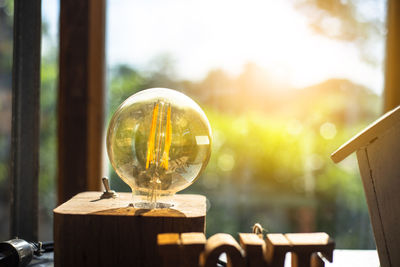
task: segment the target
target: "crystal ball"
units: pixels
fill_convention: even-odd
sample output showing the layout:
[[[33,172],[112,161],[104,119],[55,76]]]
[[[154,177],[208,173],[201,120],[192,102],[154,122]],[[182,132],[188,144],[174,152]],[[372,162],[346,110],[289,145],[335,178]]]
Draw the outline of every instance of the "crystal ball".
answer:
[[[204,112],[191,98],[175,90],[163,88],[151,88],[137,93],[126,99],[118,108],[110,121],[107,133],[107,150],[110,161],[117,174],[132,190],[133,194],[149,196],[149,201],[156,201],[156,197],[162,195],[171,195],[191,185],[202,172],[208,163],[211,152],[212,136],[210,124]]]

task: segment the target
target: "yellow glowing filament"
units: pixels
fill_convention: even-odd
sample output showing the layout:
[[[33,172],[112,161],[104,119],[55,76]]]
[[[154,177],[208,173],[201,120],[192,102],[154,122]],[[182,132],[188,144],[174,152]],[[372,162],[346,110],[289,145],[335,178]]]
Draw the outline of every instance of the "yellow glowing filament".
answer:
[[[155,164],[157,168],[160,164],[161,152],[162,134],[162,127],[163,127],[162,123],[164,107],[164,103],[162,101],[160,104],[159,113],[158,111],[159,117],[158,128],[156,134],[156,148],[155,146],[156,153],[156,157]]]
[[[159,106],[158,102],[154,107],[153,110],[151,126],[149,138],[147,145],[147,152],[146,169],[148,169],[151,161],[153,161],[154,157],[154,145],[156,128],[157,118]]]
[[[169,151],[171,146],[172,137],[171,118],[171,105],[170,107],[169,105],[167,114],[166,131],[165,129],[166,133],[164,151],[162,158],[161,166],[168,170]]]
[[[165,130],[165,136],[164,151],[160,160],[161,150],[161,140],[162,136],[161,132],[163,127],[162,122],[164,106],[162,102],[160,108],[160,103],[156,103],[153,109],[152,119],[150,131],[149,138],[147,145],[147,150],[146,169],[150,168],[150,164],[155,160],[156,168],[159,164],[167,171],[169,166],[169,153],[171,145],[172,139],[171,113],[171,107],[169,104],[167,112]],[[158,114],[160,118],[157,132],[158,132],[156,137],[156,131],[158,118]],[[155,142],[157,142],[157,147],[155,147]]]

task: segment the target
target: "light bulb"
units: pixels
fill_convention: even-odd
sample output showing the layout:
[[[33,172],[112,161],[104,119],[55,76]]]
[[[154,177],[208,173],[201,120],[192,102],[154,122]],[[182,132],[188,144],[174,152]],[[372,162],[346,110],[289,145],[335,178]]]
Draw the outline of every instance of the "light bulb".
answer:
[[[158,203],[159,197],[172,195],[192,184],[199,176],[206,166],[210,157],[212,138],[210,125],[206,116],[199,106],[192,99],[177,91],[164,88],[153,88],[136,93],[124,101],[115,112],[109,124],[107,135],[107,152],[112,165],[118,175],[132,190],[133,196],[139,196],[140,201],[134,204],[139,207],[150,208],[164,207],[166,203]]]

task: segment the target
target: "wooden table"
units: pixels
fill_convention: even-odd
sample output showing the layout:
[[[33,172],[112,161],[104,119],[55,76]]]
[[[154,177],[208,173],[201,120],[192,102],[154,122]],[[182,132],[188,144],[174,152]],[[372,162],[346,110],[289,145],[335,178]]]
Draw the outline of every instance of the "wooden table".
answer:
[[[328,267],[352,267],[356,266],[371,267],[379,267],[379,261],[378,256],[376,250],[341,250],[339,249],[334,251],[334,259],[333,263],[327,262],[325,266]],[[40,257],[35,258],[28,266],[33,267],[50,267],[54,266],[53,253],[48,253]],[[286,258],[285,267],[290,267],[290,254]]]

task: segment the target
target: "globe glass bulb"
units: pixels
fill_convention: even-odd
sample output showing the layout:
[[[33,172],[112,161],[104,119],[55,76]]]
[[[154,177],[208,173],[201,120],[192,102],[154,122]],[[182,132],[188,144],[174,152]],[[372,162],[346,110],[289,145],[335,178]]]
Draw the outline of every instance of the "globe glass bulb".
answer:
[[[192,184],[199,176],[206,166],[210,157],[212,138],[211,129],[208,119],[202,110],[192,99],[177,91],[164,88],[153,88],[138,92],[124,101],[115,112],[109,124],[107,135],[107,152],[112,165],[118,175],[132,190],[134,196],[144,196],[137,198],[141,201],[134,204],[137,206],[151,208],[159,207],[161,203],[157,203],[160,196],[172,195]]]

